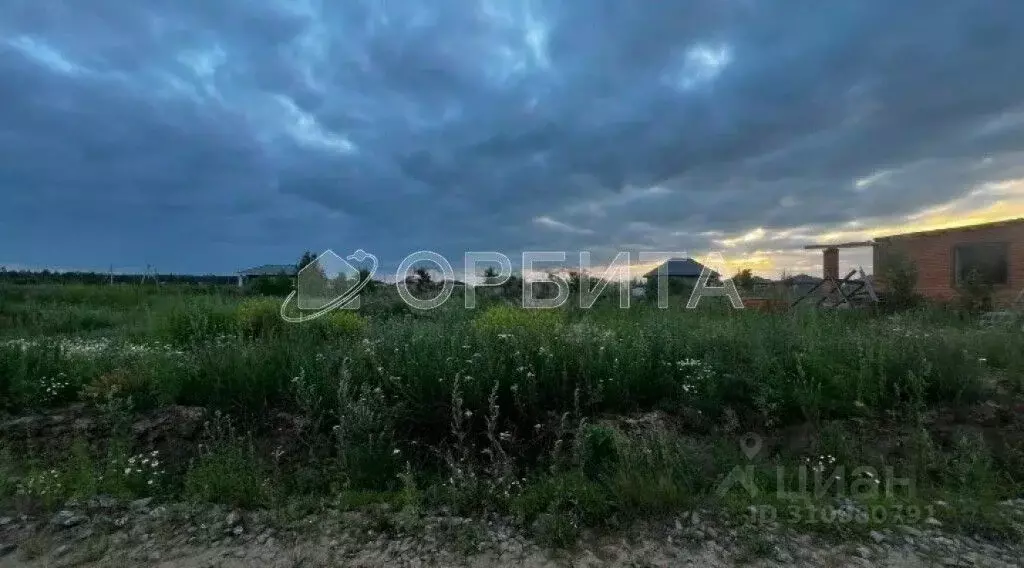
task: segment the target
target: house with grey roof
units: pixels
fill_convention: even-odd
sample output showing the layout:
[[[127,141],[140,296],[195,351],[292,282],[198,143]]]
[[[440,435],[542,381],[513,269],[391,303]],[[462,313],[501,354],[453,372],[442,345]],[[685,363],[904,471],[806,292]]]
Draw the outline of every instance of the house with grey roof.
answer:
[[[296,276],[298,271],[296,265],[283,265],[267,264],[239,271],[237,274],[237,283],[239,287],[244,286],[246,279],[251,278],[278,276],[287,276],[292,277]]]
[[[664,272],[667,276],[670,293],[677,293],[686,291],[696,285],[705,267],[704,265],[691,258],[674,258],[668,260],[645,274],[644,279],[646,283],[645,288],[649,290],[657,289],[659,276]],[[711,271],[711,278],[715,279],[719,276],[717,272]]]
[[[675,278],[692,279],[694,283],[700,276],[705,266],[691,258],[674,258],[666,261],[644,275],[644,279],[657,278],[664,270],[669,278]],[[711,275],[717,275],[713,271]]]

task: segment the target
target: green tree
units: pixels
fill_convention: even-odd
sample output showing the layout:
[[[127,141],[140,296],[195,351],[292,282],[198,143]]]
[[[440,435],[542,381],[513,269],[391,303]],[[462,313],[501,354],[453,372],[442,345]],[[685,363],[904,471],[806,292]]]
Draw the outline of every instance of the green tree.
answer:
[[[484,271],[482,276],[485,284],[493,284],[497,281],[498,275],[498,271],[493,267],[487,267]]]
[[[419,285],[424,287],[430,285],[433,281],[432,276],[430,272],[427,268],[423,267],[419,267],[414,270],[416,280]]]
[[[336,296],[333,291],[334,284],[328,276],[324,267],[317,261],[317,257],[307,250],[301,258],[297,265],[300,272],[298,276],[299,288],[299,302],[301,306],[309,307],[324,305]]]
[[[302,255],[296,266],[297,266],[297,270],[300,270],[317,259],[317,256],[307,249]]]
[[[371,279],[371,270],[364,268],[359,269],[359,282],[366,282],[366,291],[372,291],[376,289],[376,281]]]
[[[577,271],[569,271],[567,278],[565,279],[569,286],[569,293],[570,303],[578,305],[578,299],[580,295],[582,287],[582,274]]]
[[[751,289],[753,286],[754,279],[751,268],[742,268],[737,274],[733,276],[732,280],[737,287],[741,289]]]
[[[916,290],[918,275],[917,267],[908,256],[899,251],[891,250],[884,252],[881,256],[882,266],[880,271],[885,289],[882,295],[882,303],[884,308],[889,311],[897,311],[910,309],[918,305],[921,299]]]

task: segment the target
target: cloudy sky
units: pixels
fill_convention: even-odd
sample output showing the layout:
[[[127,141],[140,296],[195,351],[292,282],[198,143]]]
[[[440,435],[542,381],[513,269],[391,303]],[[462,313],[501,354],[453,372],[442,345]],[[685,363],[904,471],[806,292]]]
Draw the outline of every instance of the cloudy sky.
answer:
[[[252,265],[294,262],[304,249],[368,250],[393,268],[405,254],[425,248],[459,259],[464,251],[590,250],[598,260],[619,251],[721,252],[766,272],[820,271],[819,257],[798,251],[803,245],[1024,214],[1024,3],[1017,0],[695,0],[664,2],[629,0],[286,0],[0,0],[0,265],[131,270],[151,264],[161,272],[230,273]],[[844,250],[844,264],[868,261]]]

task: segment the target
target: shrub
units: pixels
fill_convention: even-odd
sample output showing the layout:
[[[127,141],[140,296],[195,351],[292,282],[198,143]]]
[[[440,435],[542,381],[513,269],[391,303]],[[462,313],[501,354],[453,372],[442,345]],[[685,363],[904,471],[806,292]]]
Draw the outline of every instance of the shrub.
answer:
[[[365,332],[367,325],[366,320],[355,312],[339,309],[331,312],[320,319],[328,334],[333,337],[359,337]]]
[[[983,278],[976,270],[972,270],[967,276],[958,288],[958,297],[959,309],[964,313],[968,315],[974,315],[992,310],[992,299],[993,289],[992,285]]]
[[[140,366],[132,369],[118,369],[102,374],[83,386],[81,394],[82,398],[98,406],[106,408],[115,403],[123,405],[127,408],[146,407],[151,406],[155,401],[157,395],[155,385],[147,371]]]
[[[917,266],[906,255],[895,252],[888,252],[885,257],[881,272],[887,288],[881,298],[883,307],[888,311],[901,311],[916,307],[921,301],[920,295],[915,291],[918,278]]]
[[[236,313],[238,327],[243,334],[249,337],[262,337],[280,329],[283,323],[280,313],[280,301],[270,298],[261,297],[247,299],[240,304]]]
[[[18,486],[17,480],[12,471],[14,459],[9,450],[0,445],[0,504],[4,504],[8,500],[16,494]]]
[[[272,494],[269,487],[265,482],[262,465],[251,449],[235,444],[222,444],[200,458],[187,472],[184,481],[185,495],[193,501],[219,503],[231,506],[250,508],[265,506],[271,502]]]
[[[582,470],[591,478],[596,478],[601,474],[610,470],[618,464],[619,454],[615,430],[606,426],[592,425],[587,427],[580,433],[582,440],[579,459]]]
[[[581,523],[592,526],[602,524],[615,512],[615,508],[606,489],[601,483],[590,480],[578,472],[573,472],[539,479],[528,485],[522,494],[513,499],[511,509],[520,522],[532,527],[533,531],[550,545],[561,546],[573,541]]]
[[[225,305],[195,299],[178,303],[167,309],[154,313],[153,328],[154,337],[176,345],[185,345],[204,338],[230,333],[233,329],[233,320],[232,315]]]
[[[40,506],[45,510],[51,510],[68,498],[69,494],[62,473],[56,469],[44,470],[32,471],[17,482],[16,494],[22,500]]]
[[[283,297],[287,296],[294,288],[294,278],[282,274],[273,276],[263,276],[252,278],[246,288],[248,293],[260,296]]]
[[[533,310],[504,305],[490,307],[474,320],[473,324],[478,332],[489,335],[521,332],[527,334],[544,334],[559,330],[564,324],[561,311],[551,310]]]
[[[357,386],[352,383],[350,374],[344,370],[337,391],[337,405],[334,418],[338,421],[332,429],[338,457],[349,488],[362,489],[388,489],[395,482],[399,464],[394,429],[395,419],[399,409],[385,398],[381,388],[368,385]]]

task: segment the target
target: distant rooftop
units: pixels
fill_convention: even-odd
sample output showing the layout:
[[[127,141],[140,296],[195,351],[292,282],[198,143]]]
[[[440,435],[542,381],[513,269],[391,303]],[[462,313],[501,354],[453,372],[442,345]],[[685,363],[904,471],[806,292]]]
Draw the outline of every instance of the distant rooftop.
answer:
[[[925,236],[954,232],[977,230],[994,228],[1002,226],[1019,224],[1024,223],[1024,218],[1014,218],[968,225],[964,225],[934,229],[903,233],[893,234],[875,238],[876,241],[899,238]]]
[[[823,278],[810,275],[806,274],[797,274],[797,275],[785,278],[783,282],[790,284],[816,284],[824,279]]]
[[[269,276],[285,274],[289,276],[293,276],[297,274],[297,269],[295,265],[280,265],[268,264],[239,271],[238,274],[242,276]]]
[[[683,259],[669,259],[660,266],[655,268],[644,275],[646,277],[655,277],[659,275],[659,271],[664,266],[667,270],[668,277],[691,277],[696,278],[700,276],[705,266],[689,257]]]

